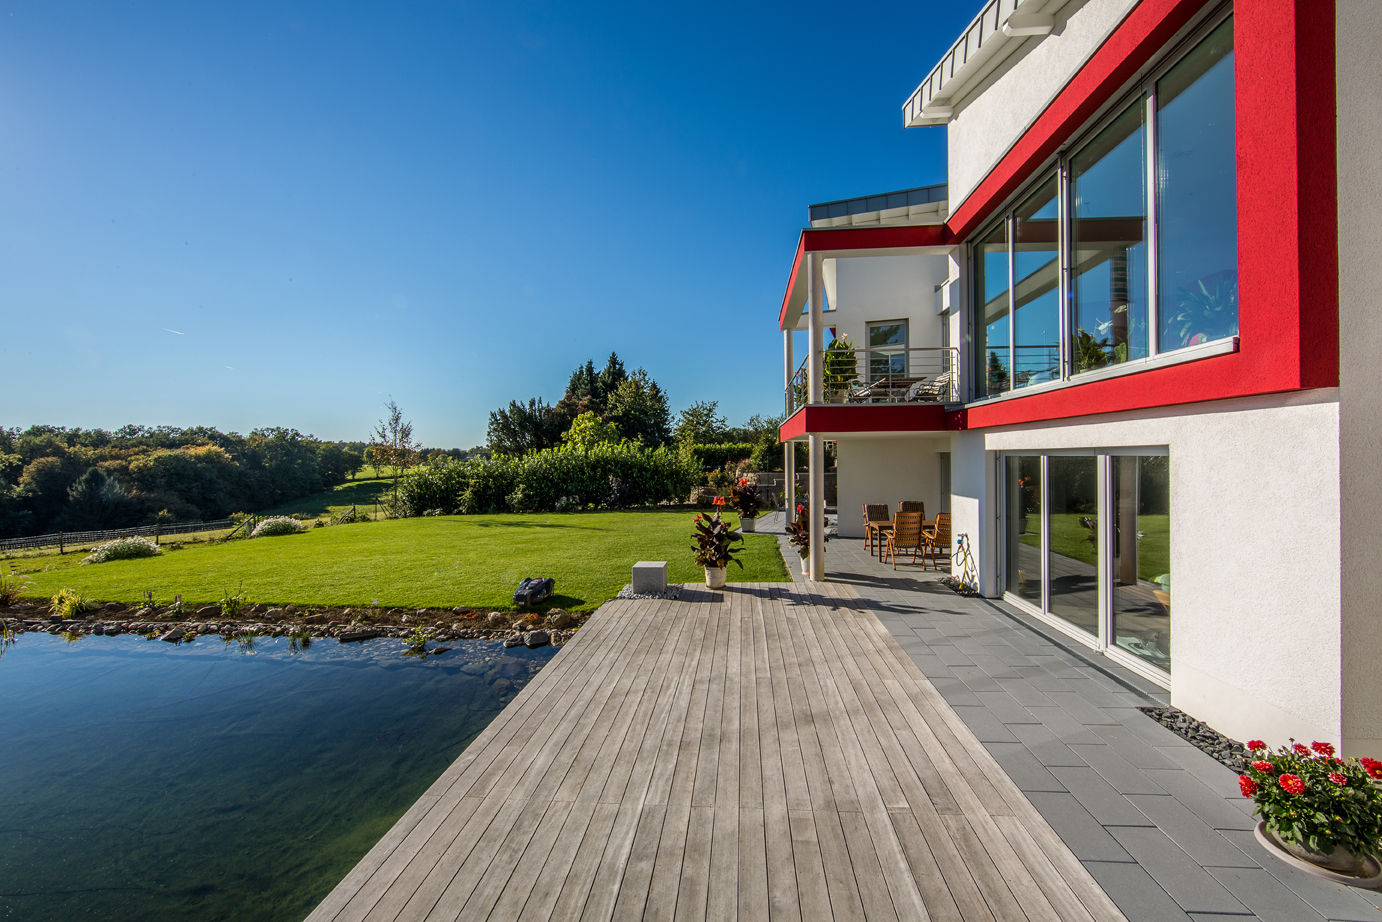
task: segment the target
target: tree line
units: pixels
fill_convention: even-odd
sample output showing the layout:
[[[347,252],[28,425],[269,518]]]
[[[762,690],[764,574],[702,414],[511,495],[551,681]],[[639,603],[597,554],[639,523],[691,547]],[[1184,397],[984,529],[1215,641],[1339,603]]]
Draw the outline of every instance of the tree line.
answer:
[[[246,436],[209,427],[151,427],[131,425],[113,431],[40,425],[23,430],[0,426],[0,537],[45,533],[60,530],[93,530],[153,523],[158,520],[193,521],[221,518],[233,512],[259,509],[343,483],[365,464],[366,442],[324,441],[288,428],[257,428]]]

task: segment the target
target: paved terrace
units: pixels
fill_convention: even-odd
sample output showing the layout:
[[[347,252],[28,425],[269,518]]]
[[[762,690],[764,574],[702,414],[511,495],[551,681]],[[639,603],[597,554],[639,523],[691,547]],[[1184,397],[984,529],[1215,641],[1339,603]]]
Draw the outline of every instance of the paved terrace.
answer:
[[[1140,704],[1165,702],[1161,691],[1043,627],[987,601],[959,598],[913,567],[894,571],[870,559],[859,541],[837,540],[829,545],[829,584],[733,584],[722,593],[692,587],[677,601],[611,601],[494,721],[313,913],[314,919],[694,918],[699,919],[919,919],[1272,920],[1382,920],[1373,895],[1308,877],[1265,855],[1252,839],[1250,806],[1238,796],[1234,775],[1135,709]]]

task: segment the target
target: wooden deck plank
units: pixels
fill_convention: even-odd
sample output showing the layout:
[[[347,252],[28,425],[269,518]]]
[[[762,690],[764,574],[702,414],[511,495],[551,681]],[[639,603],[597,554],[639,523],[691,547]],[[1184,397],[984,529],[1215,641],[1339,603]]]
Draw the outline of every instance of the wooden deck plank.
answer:
[[[778,919],[1118,920],[1117,909],[852,589],[842,584],[799,586],[740,584],[719,592],[687,586],[681,599],[611,602],[546,666],[315,910],[311,919]]]

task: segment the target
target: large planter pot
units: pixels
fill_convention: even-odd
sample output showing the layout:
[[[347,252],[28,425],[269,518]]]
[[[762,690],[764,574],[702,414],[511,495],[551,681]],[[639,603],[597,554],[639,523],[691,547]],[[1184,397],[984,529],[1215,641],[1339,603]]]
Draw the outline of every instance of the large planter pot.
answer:
[[[726,567],[704,567],[706,585],[710,588],[714,589],[723,588],[726,582]]]
[[[752,517],[740,516],[740,530],[744,533],[752,533],[756,531],[756,519]]]
[[[1331,881],[1357,887],[1375,889],[1382,885],[1382,863],[1374,856],[1357,858],[1344,849],[1339,848],[1328,854],[1317,852],[1295,843],[1281,840],[1269,829],[1264,821],[1260,821],[1254,830],[1257,840],[1275,857],[1299,869]]]
[[[802,576],[809,579],[810,577],[810,569],[809,556],[800,556],[800,569]]]

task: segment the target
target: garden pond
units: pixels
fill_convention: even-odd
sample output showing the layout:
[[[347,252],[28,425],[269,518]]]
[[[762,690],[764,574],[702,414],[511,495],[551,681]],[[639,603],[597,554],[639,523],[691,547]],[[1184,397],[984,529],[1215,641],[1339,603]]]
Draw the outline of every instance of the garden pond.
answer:
[[[445,654],[417,658],[395,639],[349,644],[320,639],[305,646],[283,637],[227,642],[212,636],[177,645],[130,636],[76,638],[34,633],[21,635],[0,657],[0,701],[4,714],[0,742],[0,920],[140,919],[299,920],[313,908],[553,655],[553,649],[504,648],[494,641],[458,641]]]

